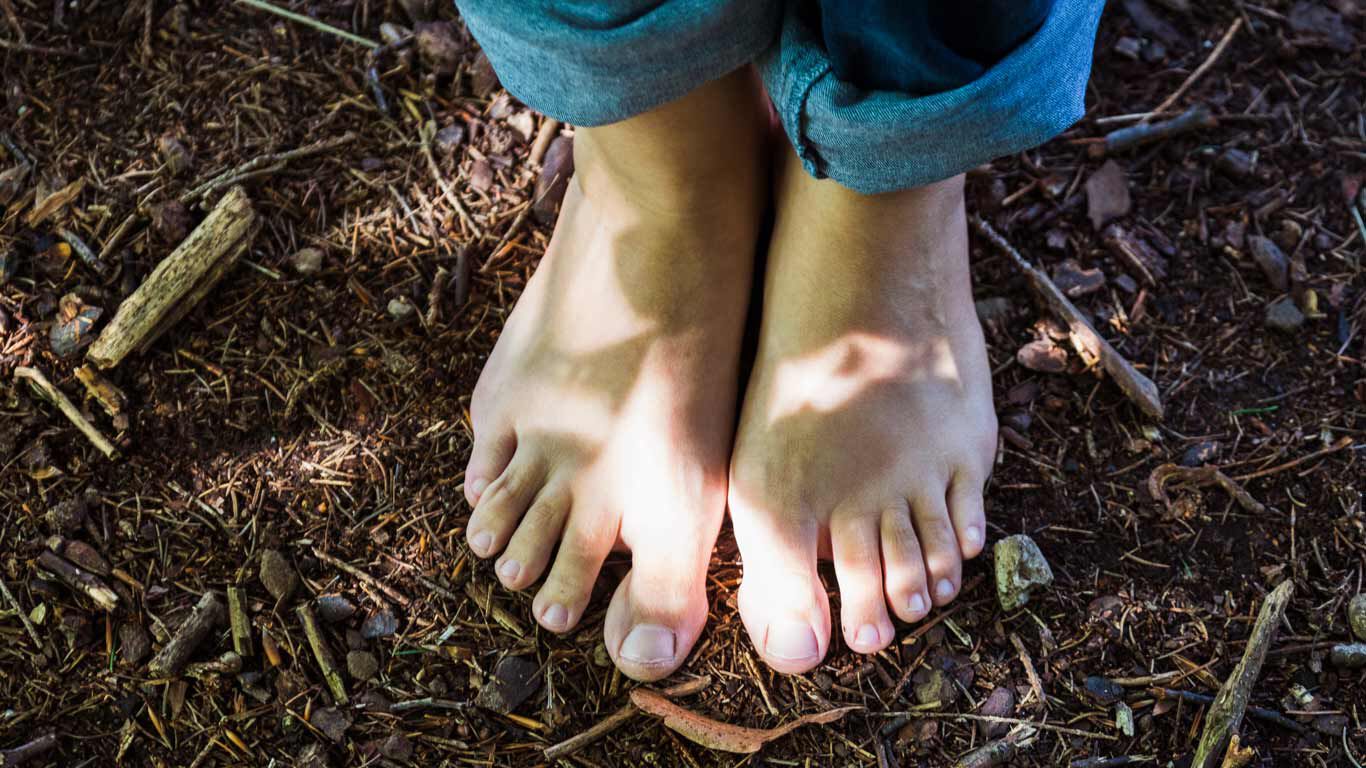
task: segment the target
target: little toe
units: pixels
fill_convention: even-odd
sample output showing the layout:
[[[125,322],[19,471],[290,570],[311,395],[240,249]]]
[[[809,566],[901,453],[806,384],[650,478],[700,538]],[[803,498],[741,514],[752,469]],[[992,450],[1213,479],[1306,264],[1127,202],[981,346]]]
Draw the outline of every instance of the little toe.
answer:
[[[893,639],[894,629],[889,618],[884,594],[880,552],[879,518],[878,514],[851,514],[844,517],[837,515],[831,524],[831,548],[835,571],[840,591],[842,630],[848,646],[858,653],[874,653],[886,647]]]
[[[678,546],[678,540],[670,537],[659,537],[648,543],[638,543],[633,546],[633,567],[616,590],[606,617],[604,634],[607,650],[620,670],[634,679],[646,682],[664,678],[683,664],[699,636],[707,619],[705,576],[711,548]]]
[[[915,499],[912,504],[913,522],[923,554],[932,600],[935,606],[942,606],[952,601],[958,592],[961,574],[961,559],[958,540],[949,516],[945,500],[942,496],[927,496]]]
[[[546,485],[530,505],[503,553],[499,558],[495,569],[501,583],[509,589],[520,590],[527,587],[543,574],[570,513],[571,506],[569,489],[563,485]]]
[[[497,430],[484,435],[477,435],[472,446],[470,458],[466,466],[463,485],[465,498],[472,508],[476,506],[489,485],[501,474],[511,461],[517,445],[515,434],[512,430]]]
[[[808,525],[752,525],[740,521],[749,516],[733,513],[737,542],[743,554],[743,577],[738,596],[739,613],[756,648],[769,667],[783,673],[803,673],[815,667],[827,653],[830,635],[829,601],[816,568],[817,544],[815,532]]]
[[[483,492],[467,526],[466,537],[473,552],[481,558],[491,557],[501,551],[532,501],[540,493],[545,477],[545,466],[538,453],[528,448],[520,449],[505,469]]]
[[[911,518],[909,509],[905,504],[885,510],[881,518],[881,538],[884,569],[885,594],[893,612],[903,621],[914,622],[921,620],[928,614],[932,603],[928,590],[923,555]]]
[[[533,601],[533,613],[541,625],[552,632],[563,633],[573,628],[582,616],[591,596],[592,589],[604,562],[617,538],[617,527],[603,525],[597,515],[577,512],[577,508],[565,527],[551,571]]]
[[[977,556],[982,551],[985,541],[985,518],[982,488],[984,484],[960,472],[955,478],[949,489],[948,507],[963,559],[970,559]]]

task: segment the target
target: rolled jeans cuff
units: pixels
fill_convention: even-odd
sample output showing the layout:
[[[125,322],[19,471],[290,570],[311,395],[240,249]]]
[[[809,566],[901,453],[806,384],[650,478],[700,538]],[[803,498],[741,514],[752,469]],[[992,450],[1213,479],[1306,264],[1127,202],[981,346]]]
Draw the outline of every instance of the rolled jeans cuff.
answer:
[[[786,132],[807,170],[818,178],[830,178],[857,192],[872,194],[915,187],[952,177],[990,160],[1037,146],[1065,130],[1082,116],[1096,30],[1104,0],[1058,0],[1038,30],[977,79],[953,90],[929,95],[862,89],[835,77],[823,43],[789,4],[778,45],[764,53],[757,63]]]
[[[569,123],[590,127],[618,121],[653,109],[755,60],[777,38],[782,16],[782,3],[703,0],[621,0],[597,3],[513,2],[505,0],[456,0],[462,17],[491,63],[505,89],[536,111]]]

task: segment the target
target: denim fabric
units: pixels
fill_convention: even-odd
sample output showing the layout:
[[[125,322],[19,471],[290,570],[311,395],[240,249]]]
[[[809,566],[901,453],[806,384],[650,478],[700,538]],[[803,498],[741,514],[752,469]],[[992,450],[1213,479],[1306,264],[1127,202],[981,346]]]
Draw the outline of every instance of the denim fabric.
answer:
[[[808,171],[866,194],[910,188],[953,176],[994,158],[1040,144],[1081,118],[1095,32],[1104,0],[860,0],[523,0],[456,0],[463,17],[509,91],[536,110],[578,125],[592,126],[617,121],[663,104],[750,61],[756,63],[786,132]]]

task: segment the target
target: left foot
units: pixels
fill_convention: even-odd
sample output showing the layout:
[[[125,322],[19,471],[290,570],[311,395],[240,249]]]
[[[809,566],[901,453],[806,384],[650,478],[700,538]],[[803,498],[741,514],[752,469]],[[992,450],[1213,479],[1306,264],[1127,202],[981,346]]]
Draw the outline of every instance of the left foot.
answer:
[[[777,215],[767,268],[760,348],[745,401],[731,465],[729,508],[745,569],[738,607],[753,641],[768,664],[781,672],[805,672],[818,664],[828,650],[831,628],[829,601],[816,568],[817,556],[832,557],[841,595],[841,628],[850,649],[870,654],[890,645],[895,633],[889,614],[913,622],[955,598],[960,587],[961,561],[981,552],[985,537],[982,491],[994,457],[996,434],[989,365],[971,294],[962,177],[903,192],[868,197],[805,174],[790,149],[776,187]]]

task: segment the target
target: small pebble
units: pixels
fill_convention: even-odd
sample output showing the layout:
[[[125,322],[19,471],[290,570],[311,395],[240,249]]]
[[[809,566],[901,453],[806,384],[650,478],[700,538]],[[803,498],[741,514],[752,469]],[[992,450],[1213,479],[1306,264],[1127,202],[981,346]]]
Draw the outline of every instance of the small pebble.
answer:
[[[317,273],[321,270],[324,258],[323,250],[313,247],[302,248],[290,257],[290,264],[299,275],[312,275]]]
[[[397,631],[398,622],[392,611],[386,608],[370,614],[362,624],[360,634],[365,640],[371,640],[392,635]]]
[[[372,679],[379,670],[379,662],[375,655],[367,651],[357,650],[348,652],[347,659],[347,666],[350,676],[357,681],[366,681]]]
[[[298,584],[298,576],[293,567],[285,556],[275,549],[262,550],[259,574],[260,580],[270,594],[278,601],[285,600],[292,595]]]
[[[1336,666],[1348,669],[1358,669],[1366,667],[1366,643],[1345,643],[1337,645],[1332,648],[1330,658],[1332,663]]]
[[[1306,320],[1305,316],[1290,298],[1284,297],[1268,305],[1266,312],[1265,324],[1268,328],[1285,333],[1292,333],[1300,328]]]
[[[388,302],[387,309],[388,314],[394,319],[401,322],[409,320],[415,316],[416,312],[416,307],[406,297],[395,297]]]
[[[994,717],[1010,717],[1014,711],[1016,699],[1013,689],[1007,685],[1001,685],[996,688],[982,701],[977,710],[978,715]],[[1009,724],[984,720],[978,722],[978,727],[981,737],[985,739],[997,738],[1005,734],[1010,728]]]
[[[356,613],[356,606],[348,599],[339,595],[323,595],[316,598],[315,605],[318,617],[328,623],[335,623],[347,620]]]
[[[1028,603],[1031,595],[1037,588],[1050,585],[1054,578],[1051,568],[1036,543],[1028,535],[1019,534],[999,540],[994,546],[994,567],[998,600],[1003,610],[1012,611]]]
[[[491,677],[481,688],[474,702],[479,706],[503,714],[511,713],[539,689],[541,679],[539,667],[535,661],[525,658],[513,656],[505,656],[495,666]]]
[[[1124,695],[1124,688],[1110,680],[1100,676],[1088,676],[1085,682],[1086,691],[1096,702],[1106,705],[1112,704],[1122,699]]]
[[[1359,640],[1366,641],[1366,592],[1354,596],[1348,605],[1348,612],[1349,624],[1353,632]]]

